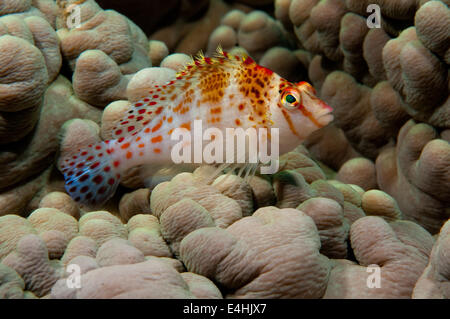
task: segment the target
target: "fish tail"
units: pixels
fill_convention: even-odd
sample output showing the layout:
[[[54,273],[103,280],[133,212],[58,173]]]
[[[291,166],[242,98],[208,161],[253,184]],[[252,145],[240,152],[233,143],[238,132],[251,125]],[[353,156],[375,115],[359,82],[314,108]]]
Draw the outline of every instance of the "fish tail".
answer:
[[[80,150],[75,154],[68,155],[62,158],[60,169],[64,176],[66,190],[75,201],[84,204],[91,206],[99,205],[104,203],[113,196],[120,181],[120,173],[113,161],[110,150],[108,147],[108,142],[101,142],[96,144],[90,145],[86,148]]]

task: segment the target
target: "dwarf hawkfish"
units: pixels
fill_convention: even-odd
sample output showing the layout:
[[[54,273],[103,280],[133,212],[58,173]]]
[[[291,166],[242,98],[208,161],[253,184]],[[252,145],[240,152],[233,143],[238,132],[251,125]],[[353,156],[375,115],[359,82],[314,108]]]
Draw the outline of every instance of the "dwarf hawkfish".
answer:
[[[176,128],[182,128],[191,132],[195,120],[202,120],[204,130],[213,127],[225,131],[226,128],[278,128],[280,154],[288,152],[300,144],[310,134],[333,120],[332,109],[316,96],[314,88],[306,82],[291,83],[270,70],[257,64],[253,59],[246,55],[232,55],[218,48],[213,57],[197,56],[184,69],[177,73],[176,78],[163,85],[155,85],[149,89],[147,96],[136,102],[118,123],[113,132],[114,139],[107,140],[87,146],[72,154],[62,155],[60,169],[64,175],[67,191],[75,201],[90,205],[97,205],[106,201],[114,194],[122,175],[127,169],[140,165],[174,165],[171,156],[171,150],[179,140],[172,140],[171,136]]]

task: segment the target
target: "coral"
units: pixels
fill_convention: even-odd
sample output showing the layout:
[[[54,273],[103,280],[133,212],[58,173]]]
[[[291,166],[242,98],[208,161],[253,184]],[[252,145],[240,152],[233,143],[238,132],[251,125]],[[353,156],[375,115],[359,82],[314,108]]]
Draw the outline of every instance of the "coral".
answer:
[[[180,257],[189,271],[208,277],[230,291],[225,297],[254,298],[318,298],[325,292],[329,268],[328,259],[319,253],[320,243],[316,228],[312,219],[300,211],[292,209],[278,209],[274,207],[266,207],[258,210],[251,216],[243,218],[225,229],[212,227],[202,228],[192,232],[182,240],[180,248]],[[261,238],[270,238],[270,242]],[[294,278],[302,278],[301,282]]]
[[[415,283],[425,268],[433,243],[433,239],[430,234],[417,224],[409,221],[396,221],[389,224],[379,217],[369,216],[360,219],[353,223],[350,230],[351,244],[358,264],[347,260],[335,260],[331,270],[327,290],[323,298],[411,298]],[[381,277],[379,281],[374,278],[377,274]]]
[[[23,299],[25,285],[23,280],[15,270],[5,265],[0,263],[0,299]]]
[[[132,264],[142,262],[144,261],[144,256],[142,252],[138,249],[133,246],[125,240],[120,238],[114,238],[107,241],[99,247],[96,257],[96,261],[99,266],[102,267],[125,264]]]
[[[1,212],[11,207],[16,214],[24,212],[29,201],[40,191],[44,188],[42,184],[49,178],[44,175],[37,177],[24,186],[19,184],[25,182],[48,169],[52,164],[59,145],[58,132],[64,122],[75,117],[82,117],[96,121],[100,121],[101,111],[96,109],[73,96],[72,84],[65,78],[60,75],[45,91],[43,104],[40,110],[40,116],[31,136],[28,136],[23,140],[8,144],[0,154],[0,175],[1,189],[16,187],[20,196],[16,196],[14,189],[8,189],[12,199],[2,203]],[[42,192],[41,197],[46,194]]]
[[[46,19],[51,26],[54,27],[57,13],[57,7],[55,1],[43,0],[33,1],[25,0],[27,1],[13,0],[4,0],[0,8],[0,16],[13,14],[18,17],[22,19],[35,16]]]
[[[162,60],[169,55],[169,51],[166,45],[163,41],[154,40],[150,40],[149,43],[149,54],[150,62],[151,60],[153,66],[159,66]]]
[[[373,189],[377,188],[375,164],[371,161],[365,158],[358,157],[347,161],[341,166],[335,179],[348,184],[355,184],[361,187],[365,190]]]
[[[347,139],[343,131],[332,124],[331,124],[315,132],[310,135],[304,144],[308,149],[311,155],[318,160],[325,163],[333,169],[337,170],[347,161],[352,158],[360,156],[360,154],[356,152]]]
[[[423,273],[415,285],[412,297],[419,299],[431,298],[436,299],[446,298],[447,300],[450,296],[450,262],[449,258],[450,242],[450,223],[448,220],[442,228],[439,234],[439,236],[432,249],[429,262]]]
[[[97,211],[95,212],[90,212],[82,216],[79,221],[79,235],[89,237],[95,240],[98,246],[100,246],[109,240],[116,237],[127,239],[127,229],[120,221],[117,217],[105,211]]]
[[[226,227],[242,217],[242,210],[238,203],[234,200],[222,194],[214,188],[204,185],[198,185],[195,181],[195,177],[189,173],[183,173],[178,175],[169,182],[164,182],[157,185],[153,190],[151,194],[151,209],[154,215],[160,218],[167,209],[172,205],[178,203],[181,199],[188,198],[196,202],[208,211],[217,226],[222,227]]]
[[[379,216],[384,218],[388,221],[398,220],[402,219],[402,214],[398,206],[396,201],[392,197],[385,193],[381,191],[377,190],[369,190],[362,195],[361,202],[361,206],[364,211],[367,215],[372,215]]]
[[[41,297],[49,293],[52,287],[61,276],[61,266],[57,263],[52,263],[48,258],[48,252],[44,242],[39,236],[30,234],[25,236],[20,239],[15,250],[5,257],[2,261],[3,264],[12,268],[22,277],[25,283],[25,287],[39,297]]]
[[[254,210],[253,207],[253,202],[252,191],[250,185],[240,177],[233,175],[221,175],[215,179],[211,185],[217,189],[223,194],[233,199],[238,203],[241,208],[242,212],[242,216],[247,216],[251,215]]]
[[[182,52],[188,54],[195,54],[202,49],[206,49],[208,40],[210,34],[219,24],[222,17],[236,6],[234,5],[231,6],[221,0],[211,0],[207,9],[199,19],[192,21],[190,21],[181,16],[171,25],[158,30],[148,37],[152,40],[164,41],[170,51],[177,52]]]
[[[0,129],[0,140],[1,144],[16,142],[31,132],[39,118],[39,112],[44,92],[47,86],[48,76],[44,58],[40,50],[27,40],[6,34],[0,37],[1,48],[0,53],[1,58],[0,66],[2,74],[2,89],[0,97],[0,108],[1,114]],[[18,18],[9,19],[9,24],[17,23],[26,29],[25,23]]]
[[[271,184],[268,180],[258,176],[254,176],[249,179],[248,183],[251,187],[255,208],[258,208],[266,206],[273,206],[276,201],[275,194]]]
[[[77,235],[78,231],[78,223],[76,219],[69,215],[61,212],[59,210],[52,208],[40,208],[36,210],[27,218],[36,230],[41,233],[51,230],[56,230],[64,234],[68,242]]]
[[[78,206],[68,194],[61,192],[51,192],[42,198],[39,204],[39,208],[53,208],[59,211],[69,215],[75,218],[75,219],[79,219],[80,215],[80,210]]]
[[[296,208],[312,218],[317,228],[320,237],[321,245],[320,252],[330,258],[345,258],[347,255],[347,241],[349,227],[348,223],[344,220],[343,208],[335,201],[329,198],[315,197],[305,201]]]
[[[388,41],[383,49],[383,60],[388,80],[392,87],[398,91],[401,95],[406,104],[405,111],[416,120],[424,121],[440,127],[448,127],[449,123],[446,117],[442,118],[439,114],[445,114],[446,103],[448,87],[448,74],[446,65],[426,47],[422,43],[417,37],[416,28],[411,27],[401,32],[399,37]]]
[[[377,182],[381,189],[395,198],[400,209],[406,218],[417,222],[433,234],[439,231],[441,226],[450,216],[448,211],[450,194],[448,192],[450,188],[449,172],[450,146],[448,141],[440,139],[434,128],[424,123],[417,124],[411,119],[400,129],[397,146],[384,149],[376,159]]]
[[[140,250],[145,256],[168,257],[172,257],[172,254],[163,237],[162,232],[162,228],[157,218],[153,215],[139,214],[134,216],[127,222],[128,236],[128,240],[132,245]]]
[[[68,265],[71,261],[73,259],[80,256],[84,256],[88,257],[95,258],[98,249],[98,245],[96,241],[90,237],[82,236],[76,236],[69,242],[67,246],[63,256],[61,257],[61,261],[64,266]]]
[[[121,199],[119,205],[119,210],[121,218],[125,221],[127,221],[135,215],[140,214],[151,214],[150,205],[150,192],[147,188],[143,188],[124,195]]]
[[[176,256],[179,256],[179,245],[183,238],[188,234],[197,229],[205,227],[211,227],[215,226],[214,220],[206,209],[196,202],[188,198],[186,198],[168,207],[160,217],[161,225],[161,232],[164,238],[169,244],[172,250]]]
[[[222,295],[219,289],[215,286],[213,282],[207,278],[194,273],[188,272],[184,272],[180,275],[189,287],[189,289],[194,296],[200,299],[223,299]]]
[[[29,234],[36,234],[37,232],[33,227],[31,223],[26,219],[22,217],[15,215],[0,216],[0,260],[2,259],[12,251],[14,250],[17,244],[22,237]]]
[[[379,148],[387,143],[391,130],[384,129],[383,124],[375,115],[372,111],[371,100],[373,90],[369,87],[364,85],[358,84],[354,78],[347,73],[340,71],[335,71],[327,76],[321,88],[322,96],[334,109],[335,119],[335,124],[344,130],[346,136],[350,142],[357,151],[370,158],[375,158],[378,154]]]
[[[449,45],[449,0],[200,0],[111,1],[99,0],[3,0],[0,9],[0,298],[449,298],[450,170]],[[65,191],[58,160],[88,144],[114,139],[118,123],[133,104],[147,96],[149,88],[169,82],[200,50],[211,56],[219,45],[231,55],[248,54],[258,63],[292,82],[311,82],[319,97],[334,109],[334,122],[309,136],[305,143],[279,157],[279,170],[276,174],[241,177],[208,165],[155,166],[143,165],[125,171],[115,195],[105,204],[93,207],[77,204]],[[369,28],[367,5],[376,3],[381,9],[381,28]],[[72,265],[79,266],[82,288],[68,288]],[[73,8],[80,9],[80,25],[73,17]]]
[[[57,33],[61,43],[61,52],[74,72],[73,80],[74,90],[78,97],[92,105],[105,106],[114,100],[126,98],[126,88],[130,75],[143,68],[152,66],[148,55],[149,47],[148,39],[139,27],[124,16],[115,11],[109,10],[103,11],[94,1],[90,0],[79,4],[81,13],[80,26],[73,28],[68,28],[65,20],[61,18],[57,21],[58,29]]]
[[[68,236],[64,233],[60,231],[51,229],[53,230],[42,231],[44,232],[38,233],[44,242],[46,246],[48,251],[49,259],[58,259],[62,257],[64,253],[69,241]]]
[[[51,293],[51,298],[93,299],[98,299],[113,298],[117,299],[156,298],[194,298],[194,294],[190,292],[188,284],[184,281],[182,276],[172,267],[155,257],[140,263],[128,265],[119,265],[103,267],[89,271],[81,276],[81,288],[77,289],[68,289],[65,280],[58,281],[54,286]]]

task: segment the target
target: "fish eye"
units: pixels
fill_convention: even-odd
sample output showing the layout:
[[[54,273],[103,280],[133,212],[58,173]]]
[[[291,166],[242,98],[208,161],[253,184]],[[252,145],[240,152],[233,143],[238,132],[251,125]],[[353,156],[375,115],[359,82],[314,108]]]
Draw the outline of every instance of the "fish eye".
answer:
[[[300,94],[294,90],[292,89],[288,89],[282,94],[282,98],[281,101],[284,107],[288,108],[289,109],[293,109],[298,108],[298,107],[300,104]]]
[[[293,95],[289,94],[287,95],[286,96],[286,100],[287,102],[292,104],[292,103],[296,102],[296,99]]]

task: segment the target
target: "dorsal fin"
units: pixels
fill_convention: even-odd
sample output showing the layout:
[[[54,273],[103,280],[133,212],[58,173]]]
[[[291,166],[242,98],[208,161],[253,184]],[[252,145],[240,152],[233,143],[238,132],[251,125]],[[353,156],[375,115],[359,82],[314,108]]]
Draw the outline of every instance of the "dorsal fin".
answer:
[[[145,126],[152,121],[155,116],[163,111],[164,108],[171,104],[175,109],[174,101],[183,94],[193,90],[202,89],[201,78],[206,80],[206,84],[211,82],[210,76],[215,70],[227,73],[228,70],[255,63],[251,58],[245,55],[232,55],[222,50],[219,45],[216,53],[211,57],[205,57],[201,51],[193,58],[191,62],[178,71],[175,79],[163,85],[155,85],[148,90],[148,95],[132,105],[132,106],[113,129],[113,138],[117,139],[138,133]],[[191,85],[196,82],[198,85]]]
[[[205,57],[201,50],[196,56],[192,57],[192,61],[184,66],[185,67],[177,72],[177,81],[183,80],[183,78],[190,78],[190,76],[196,75],[197,71],[201,70],[205,68],[212,68],[217,67],[221,68],[234,67],[238,67],[242,65],[247,65],[255,63],[254,60],[247,55],[246,54],[234,55],[222,50],[222,49],[219,45],[216,51],[212,57]]]

